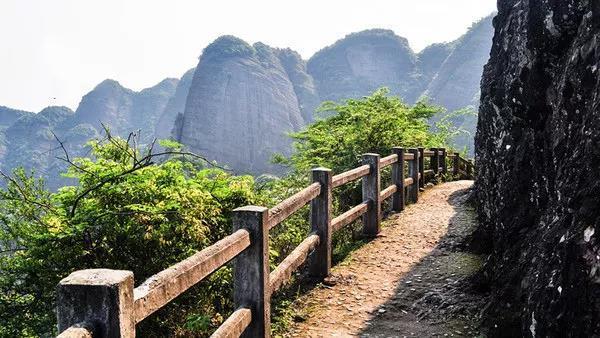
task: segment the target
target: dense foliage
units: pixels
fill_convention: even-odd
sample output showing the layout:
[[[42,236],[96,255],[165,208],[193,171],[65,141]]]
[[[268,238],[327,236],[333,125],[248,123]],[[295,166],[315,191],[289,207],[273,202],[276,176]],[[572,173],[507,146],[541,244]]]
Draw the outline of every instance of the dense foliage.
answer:
[[[0,336],[48,336],[54,333],[54,289],[59,280],[74,270],[97,267],[132,270],[138,284],[151,275],[207,246],[230,233],[230,212],[236,207],[249,204],[272,206],[307,185],[310,167],[326,166],[339,173],[357,166],[363,153],[372,152],[389,155],[392,147],[442,146],[451,133],[447,126],[439,125],[435,134],[426,121],[439,109],[422,102],[409,107],[398,98],[389,96],[386,90],[379,90],[371,96],[338,103],[329,102],[322,105],[323,117],[302,131],[291,136],[295,139],[294,154],[288,158],[278,156],[276,160],[289,166],[289,174],[284,178],[262,178],[256,181],[250,176],[234,176],[219,168],[209,167],[196,156],[185,152],[175,142],[163,142],[163,150],[139,149],[134,138],[125,140],[109,136],[101,141],[90,141],[91,156],[77,159],[63,158],[70,166],[66,176],[79,183],[53,192],[48,191],[43,182],[19,169],[12,176],[4,175],[8,187],[0,193]],[[215,328],[231,310],[231,269],[227,266],[139,325],[140,334],[192,336],[204,336]],[[271,263],[273,267],[308,234],[308,209],[304,208],[271,232]],[[357,182],[336,190],[336,213],[355,203],[360,196]],[[341,232],[336,241],[336,258],[357,243],[348,233]],[[276,299],[274,309],[275,329],[285,328],[286,303]]]
[[[51,334],[54,323],[54,289],[59,280],[75,270],[96,267],[132,270],[138,282],[203,248],[229,232],[229,211],[236,207],[254,202],[253,180],[250,176],[234,177],[219,169],[199,169],[191,163],[175,158],[167,159],[160,163],[153,163],[161,154],[142,153],[124,140],[111,137],[109,142],[91,142],[93,157],[73,160],[67,175],[78,180],[79,185],[65,187],[54,193],[48,192],[42,182],[29,177],[23,170],[16,171],[14,177],[8,178],[8,188],[0,193],[0,246],[4,252],[0,259],[0,336],[34,336]],[[207,313],[224,310],[214,308],[215,304],[223,304],[198,288],[179,302],[179,306],[191,310]],[[159,318],[147,323],[155,331],[165,330],[182,320]],[[228,293],[228,289],[218,290],[219,281],[209,287],[214,294]]]

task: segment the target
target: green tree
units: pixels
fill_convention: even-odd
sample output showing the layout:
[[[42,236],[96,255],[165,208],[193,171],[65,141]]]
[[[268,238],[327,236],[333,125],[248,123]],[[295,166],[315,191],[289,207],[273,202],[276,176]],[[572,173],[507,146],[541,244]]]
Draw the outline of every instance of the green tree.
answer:
[[[106,141],[91,141],[92,158],[65,159],[71,164],[66,176],[77,179],[78,185],[65,187],[54,193],[47,191],[42,181],[18,169],[13,176],[3,175],[7,182],[7,188],[0,193],[0,336],[48,336],[53,334],[55,322],[55,287],[61,278],[78,269],[103,267],[114,269],[132,270],[138,283],[176,262],[180,261],[228,234],[230,230],[229,212],[236,207],[253,203],[255,198],[253,178],[248,176],[235,177],[218,168],[206,168],[185,158],[198,158],[177,149],[178,145],[171,143],[163,145],[174,147],[162,152],[142,151],[135,147],[135,139],[125,140],[109,136]],[[201,288],[195,288],[175,302],[168,311],[162,311],[142,323],[141,329],[159,335],[182,329],[186,316],[200,313],[209,314],[209,319],[218,322],[219,314],[230,310],[230,272],[223,268]]]

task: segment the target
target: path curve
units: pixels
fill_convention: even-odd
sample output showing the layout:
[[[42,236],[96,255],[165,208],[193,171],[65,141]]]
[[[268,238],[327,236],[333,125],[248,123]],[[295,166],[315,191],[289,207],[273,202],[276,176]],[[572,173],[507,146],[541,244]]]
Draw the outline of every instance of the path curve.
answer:
[[[472,181],[456,181],[435,186],[422,193],[417,204],[409,205],[403,212],[394,215],[385,221],[381,236],[352,253],[345,261],[333,268],[332,275],[336,285],[330,286],[321,285],[300,298],[295,305],[299,320],[286,336],[295,337],[379,337],[476,336],[475,316],[471,312],[480,306],[482,301],[479,297],[467,294],[458,286],[460,282],[476,272],[482,263],[479,257],[462,251],[460,245],[475,228],[475,218],[473,210],[466,202]]]

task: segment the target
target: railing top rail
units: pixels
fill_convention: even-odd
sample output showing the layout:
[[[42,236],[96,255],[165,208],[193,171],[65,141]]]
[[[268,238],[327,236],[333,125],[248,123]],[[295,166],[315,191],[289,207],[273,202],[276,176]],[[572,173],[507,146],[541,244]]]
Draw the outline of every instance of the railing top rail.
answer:
[[[152,276],[134,290],[134,303],[135,321],[139,322],[203,279],[238,255],[245,249],[250,246],[250,236],[248,230],[242,229],[220,240],[214,244],[176,264]]]
[[[319,183],[313,183],[275,206],[269,210],[269,230],[286,219],[295,212],[304,206],[313,199],[320,194],[321,186]]]
[[[397,154],[393,154],[388,156],[380,159],[380,168],[384,168],[397,162],[398,162],[398,156]]]
[[[363,165],[356,168],[342,173],[337,175],[333,176],[332,183],[333,188],[338,187],[367,175],[370,173],[370,165]]]

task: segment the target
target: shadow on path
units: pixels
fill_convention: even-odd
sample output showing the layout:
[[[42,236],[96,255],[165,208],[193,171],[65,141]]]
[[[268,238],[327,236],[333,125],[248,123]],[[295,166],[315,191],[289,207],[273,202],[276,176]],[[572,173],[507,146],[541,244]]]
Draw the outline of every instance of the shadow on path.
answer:
[[[333,274],[339,282],[333,286],[320,285],[299,300],[297,310],[303,321],[295,324],[293,329],[285,336],[300,337],[434,337],[439,336],[468,337],[478,336],[478,314],[485,304],[485,297],[471,291],[468,279],[481,268],[482,258],[470,253],[465,249],[468,238],[476,227],[474,210],[468,203],[471,181],[457,181],[435,186],[422,194],[419,203],[408,206],[405,211],[392,216],[386,223],[381,236],[358,250],[333,269]]]

